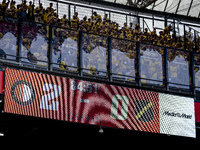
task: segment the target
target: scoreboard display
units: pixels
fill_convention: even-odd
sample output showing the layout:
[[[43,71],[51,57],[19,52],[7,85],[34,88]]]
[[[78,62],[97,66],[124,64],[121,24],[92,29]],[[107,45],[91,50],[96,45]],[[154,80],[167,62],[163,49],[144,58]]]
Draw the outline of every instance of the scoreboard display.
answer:
[[[5,73],[4,112],[9,113],[30,116],[53,119],[65,121],[89,124],[108,127],[125,129],[149,132],[182,136],[191,137],[196,138],[194,107],[194,99],[190,98],[142,90],[124,87],[85,81],[62,77],[11,69],[6,68]]]

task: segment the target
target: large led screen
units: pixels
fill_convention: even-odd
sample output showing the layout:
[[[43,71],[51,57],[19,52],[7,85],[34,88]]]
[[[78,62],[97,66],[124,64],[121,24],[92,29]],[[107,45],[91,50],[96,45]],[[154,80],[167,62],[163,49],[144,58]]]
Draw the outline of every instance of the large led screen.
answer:
[[[191,137],[196,138],[195,130],[194,99],[190,98],[154,92],[137,89],[129,88],[79,80],[31,72],[12,69],[5,69],[5,83],[4,112],[10,113],[45,118],[74,122],[110,127],[157,133]]]

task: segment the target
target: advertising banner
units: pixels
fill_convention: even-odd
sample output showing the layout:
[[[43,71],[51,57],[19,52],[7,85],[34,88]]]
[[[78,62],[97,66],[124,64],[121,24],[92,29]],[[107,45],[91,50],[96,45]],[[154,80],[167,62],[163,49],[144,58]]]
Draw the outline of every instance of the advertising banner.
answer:
[[[190,98],[171,95],[148,91],[98,83],[61,77],[12,69],[5,69],[5,83],[4,112],[30,116],[53,119],[74,122],[103,126],[126,129],[149,132],[183,136],[196,138],[195,130],[194,99]]]

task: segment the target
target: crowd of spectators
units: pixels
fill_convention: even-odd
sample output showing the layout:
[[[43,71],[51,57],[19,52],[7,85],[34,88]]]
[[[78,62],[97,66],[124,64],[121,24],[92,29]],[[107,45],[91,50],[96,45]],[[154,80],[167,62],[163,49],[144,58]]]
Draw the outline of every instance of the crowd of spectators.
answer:
[[[23,0],[22,4],[15,6],[16,2],[13,0],[3,0],[0,6],[0,14],[3,14],[8,17],[17,18],[21,18],[34,21],[43,23],[52,24],[58,26],[86,31],[86,32],[100,34],[113,37],[127,39],[137,41],[145,42],[163,46],[179,48],[179,49],[194,50],[194,48],[198,49],[200,40],[197,38],[196,46],[194,41],[188,35],[184,38],[180,36],[178,37],[175,35],[170,33],[174,28],[170,25],[164,28],[164,30],[159,32],[159,36],[157,33],[155,27],[152,32],[145,28],[143,33],[138,23],[134,26],[132,22],[130,24],[124,23],[123,27],[120,28],[119,23],[112,21],[108,18],[108,14],[105,13],[103,17],[96,12],[93,12],[93,15],[89,17],[85,16],[82,20],[78,16],[78,12],[75,12],[73,16],[69,21],[67,18],[65,13],[62,17],[63,18],[59,18],[56,9],[53,9],[53,3],[50,3],[49,7],[44,8],[41,2],[37,8],[30,0],[28,5],[26,0]]]
[[[82,49],[84,50],[83,55],[83,69],[85,69],[85,73],[93,75],[101,75],[106,76],[107,60],[107,52],[106,50],[108,46],[107,40],[107,36],[112,36],[112,69],[113,76],[124,78],[130,81],[134,80],[135,76],[136,44],[134,41],[140,41],[146,43],[153,44],[151,47],[141,43],[141,48],[142,78],[145,78],[162,81],[163,77],[163,49],[153,45],[165,46],[180,49],[185,49],[191,51],[200,51],[200,38],[196,38],[196,42],[189,36],[181,37],[173,34],[173,28],[170,24],[157,34],[156,28],[149,32],[146,27],[142,32],[138,23],[134,25],[133,23],[127,24],[126,21],[121,28],[118,23],[109,19],[106,13],[102,16],[96,12],[93,12],[92,16],[86,16],[80,20],[78,12],[75,12],[72,18],[68,20],[65,13],[60,19],[55,8],[53,10],[53,3],[50,3],[49,7],[44,8],[41,2],[37,8],[30,0],[28,5],[26,0],[23,0],[22,4],[15,6],[16,2],[13,0],[3,0],[0,6],[0,14],[4,14],[5,18],[20,18],[31,21],[41,23],[36,25],[24,22],[22,26],[23,33],[22,34],[22,56],[25,60],[38,65],[46,66],[48,50],[49,26],[43,24],[51,24],[54,26],[52,31],[53,43],[53,66],[58,67],[62,70],[71,70],[75,71],[77,66],[78,45],[78,30],[84,31],[83,36]],[[169,56],[169,61],[176,60],[176,56],[184,58],[183,60],[181,59],[183,65],[178,67],[186,66],[189,59],[189,55],[172,51]],[[173,64],[170,69],[172,68],[171,81],[175,77],[180,80],[179,75],[183,73],[177,66]],[[148,80],[141,80],[144,82],[151,82]],[[173,70],[177,73],[174,75]],[[1,38],[4,37],[0,35]]]

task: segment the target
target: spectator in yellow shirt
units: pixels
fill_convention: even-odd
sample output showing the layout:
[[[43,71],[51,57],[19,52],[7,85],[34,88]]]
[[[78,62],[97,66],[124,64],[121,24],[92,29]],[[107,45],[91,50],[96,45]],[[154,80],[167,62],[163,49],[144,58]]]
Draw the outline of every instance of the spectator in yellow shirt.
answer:
[[[94,12],[93,15],[94,15],[93,18],[95,22],[99,20],[98,19],[102,20],[102,19],[101,15],[97,14],[97,12]]]
[[[33,5],[31,0],[29,3],[28,9],[27,7],[28,11],[27,19],[28,18],[30,20],[34,20],[34,3]]]
[[[103,18],[103,20],[109,21],[107,20],[109,20],[108,15],[106,12]]]
[[[76,16],[77,15],[73,15],[73,18],[69,21],[71,22],[71,26],[73,29],[77,29],[78,28],[79,20]]]
[[[68,70],[68,67],[67,67],[65,62],[63,61],[62,61],[59,66],[60,66],[60,69],[63,70]]]
[[[16,2],[12,0],[10,4],[10,9],[13,10],[11,9],[16,9],[16,5],[15,7]]]

